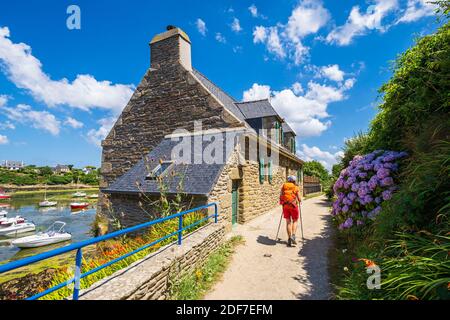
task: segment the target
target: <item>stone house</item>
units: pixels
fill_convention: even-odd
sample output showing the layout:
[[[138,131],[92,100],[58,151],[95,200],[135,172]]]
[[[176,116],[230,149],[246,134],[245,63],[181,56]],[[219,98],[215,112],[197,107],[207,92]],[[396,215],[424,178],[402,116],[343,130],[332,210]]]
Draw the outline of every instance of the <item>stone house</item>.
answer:
[[[166,32],[156,35],[150,42],[151,53],[150,66],[131,98],[108,135],[102,143],[101,190],[98,214],[110,219],[120,219],[122,226],[129,226],[146,221],[159,214],[150,204],[154,199],[158,199],[162,191],[170,197],[182,193],[187,195],[191,207],[218,201],[220,218],[229,230],[234,223],[244,223],[278,205],[280,187],[288,175],[301,175],[303,161],[295,155],[295,133],[273,107],[268,99],[240,103],[191,66],[191,40],[180,28],[168,27]]]
[[[62,174],[71,172],[70,167],[66,165],[61,165],[60,164],[56,165],[53,169],[53,172],[56,174]]]

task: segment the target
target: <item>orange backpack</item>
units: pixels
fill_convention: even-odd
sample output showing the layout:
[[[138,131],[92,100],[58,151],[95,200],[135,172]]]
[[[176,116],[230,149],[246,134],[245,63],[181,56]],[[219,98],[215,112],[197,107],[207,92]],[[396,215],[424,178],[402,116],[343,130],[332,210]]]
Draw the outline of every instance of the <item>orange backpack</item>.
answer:
[[[285,183],[282,186],[280,199],[281,204],[295,204],[296,195],[298,194],[299,190],[297,186],[293,183],[289,182]]]

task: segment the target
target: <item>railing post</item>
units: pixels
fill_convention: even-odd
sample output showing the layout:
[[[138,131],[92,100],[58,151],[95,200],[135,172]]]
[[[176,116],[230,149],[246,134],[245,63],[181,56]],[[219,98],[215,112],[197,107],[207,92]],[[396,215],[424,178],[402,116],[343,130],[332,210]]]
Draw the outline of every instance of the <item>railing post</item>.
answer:
[[[183,221],[183,215],[181,215],[179,216],[179,220],[178,237],[178,245],[181,245],[182,241],[182,237]]]
[[[218,208],[216,203],[214,203],[215,213],[214,215],[215,223],[218,223]]]
[[[78,300],[80,287],[81,272],[82,254],[82,250],[80,247],[77,251],[76,256],[75,270],[74,281],[73,300]]]

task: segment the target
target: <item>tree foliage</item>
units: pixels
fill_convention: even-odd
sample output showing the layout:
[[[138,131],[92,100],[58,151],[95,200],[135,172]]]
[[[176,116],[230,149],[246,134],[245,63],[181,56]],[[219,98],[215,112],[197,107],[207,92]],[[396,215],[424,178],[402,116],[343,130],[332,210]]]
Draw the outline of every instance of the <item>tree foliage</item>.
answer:
[[[325,167],[319,162],[315,160],[311,161],[309,161],[304,163],[303,170],[303,174],[307,176],[314,176],[319,178],[322,184],[326,183],[329,179],[329,174]]]
[[[367,147],[373,149],[390,149],[394,150],[411,149],[405,143],[405,137],[413,135],[417,135],[422,132],[426,123],[431,116],[437,116],[449,119],[450,100],[450,26],[448,22],[432,35],[426,36],[419,40],[415,46],[409,49],[398,58],[396,62],[394,75],[388,82],[381,87],[380,91],[383,95],[383,103],[379,106],[380,111],[372,122]]]

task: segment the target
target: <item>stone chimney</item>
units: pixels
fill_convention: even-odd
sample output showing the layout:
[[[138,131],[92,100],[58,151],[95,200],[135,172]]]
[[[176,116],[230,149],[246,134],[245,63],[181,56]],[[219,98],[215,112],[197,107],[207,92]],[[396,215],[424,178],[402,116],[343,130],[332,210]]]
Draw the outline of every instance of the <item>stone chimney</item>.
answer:
[[[191,58],[191,43],[187,34],[179,28],[172,26],[168,26],[166,31],[155,36],[150,42],[151,54],[151,67],[157,69],[162,69],[168,66],[172,66],[177,63],[181,64],[185,68],[190,71],[192,71]]]

